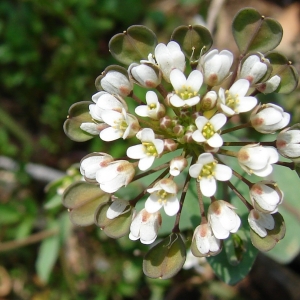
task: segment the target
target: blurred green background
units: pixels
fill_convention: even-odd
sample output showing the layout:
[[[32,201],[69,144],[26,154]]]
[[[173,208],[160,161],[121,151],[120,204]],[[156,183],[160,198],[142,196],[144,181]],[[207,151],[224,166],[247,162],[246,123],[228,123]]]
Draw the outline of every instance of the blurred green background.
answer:
[[[85,228],[72,228],[65,208],[61,206],[58,191],[71,183],[78,172],[76,168],[68,169],[89,152],[103,149],[99,138],[82,144],[72,142],[66,137],[62,128],[70,106],[76,102],[90,100],[95,91],[94,80],[108,65],[115,63],[108,50],[108,42],[113,35],[127,29],[132,24],[143,24],[151,28],[158,36],[159,41],[167,42],[174,28],[179,25],[197,23],[212,20],[215,37],[215,45],[235,51],[232,41],[224,35],[224,31],[237,11],[245,5],[244,1],[175,0],[154,1],[134,0],[1,0],[0,5],[0,197],[0,299],[154,299],[263,299],[267,292],[256,294],[256,298],[249,298],[249,290],[253,289],[251,276],[236,287],[227,286],[216,279],[204,261],[194,269],[184,270],[171,280],[163,281],[146,279],[141,272],[142,257],[147,248],[140,244],[129,241],[127,237],[115,241],[108,238],[93,226]],[[293,122],[299,122],[297,90],[294,95],[275,99],[293,114]],[[250,1],[253,5],[266,14],[283,15],[289,7],[276,5],[263,1]],[[289,54],[299,67],[299,50],[296,37],[291,43],[292,50]],[[46,183],[61,176],[65,176],[56,182],[45,191]],[[295,260],[296,270],[300,264]]]

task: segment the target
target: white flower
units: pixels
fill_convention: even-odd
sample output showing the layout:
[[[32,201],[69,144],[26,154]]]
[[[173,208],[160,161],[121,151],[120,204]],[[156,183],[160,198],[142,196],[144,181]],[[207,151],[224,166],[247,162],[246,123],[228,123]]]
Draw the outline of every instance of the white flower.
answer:
[[[189,75],[187,80],[183,72],[177,69],[173,69],[170,74],[170,80],[173,87],[175,91],[169,98],[171,104],[175,107],[181,107],[185,106],[188,107],[193,106],[199,103],[200,97],[198,93],[201,87],[203,80],[203,76],[201,72],[197,70],[192,71]]]
[[[140,127],[137,118],[133,115],[126,112],[123,108],[121,113],[113,110],[106,110],[102,112],[101,116],[104,122],[110,126],[110,127],[103,129],[100,133],[100,138],[105,141],[112,141],[118,139],[122,137],[124,139],[132,137],[137,133]]]
[[[217,132],[226,122],[227,120],[226,116],[220,113],[215,115],[209,120],[206,117],[202,116],[197,117],[195,121],[198,130],[194,131],[192,135],[193,140],[197,142],[204,142],[208,144],[210,146],[216,148],[216,147],[220,147],[223,145],[223,141],[221,137]]]
[[[141,210],[141,211],[137,213],[135,217],[133,219],[130,227],[130,231],[129,238],[132,240],[136,240],[140,239],[141,243],[146,244],[150,244],[155,241],[157,237],[157,233],[161,225],[162,221],[161,216],[159,212],[154,213],[150,213],[148,212],[144,209]]]
[[[170,72],[175,68],[180,70],[183,72],[185,68],[185,56],[180,47],[179,44],[174,41],[170,41],[167,45],[161,43],[156,46],[155,51],[155,58],[162,72],[164,79],[168,82],[170,82]]]
[[[180,156],[172,159],[170,163],[170,174],[173,176],[178,176],[186,167],[188,163],[186,158]]]
[[[230,51],[224,50],[219,53],[217,49],[214,49],[206,54],[202,57],[198,66],[202,71],[203,69],[204,81],[208,86],[215,86],[220,84],[229,74],[230,69],[233,61],[233,55]]]
[[[256,85],[256,89],[261,92],[265,94],[271,93],[275,91],[278,87],[281,81],[281,78],[277,75],[275,75],[265,82],[260,83]]]
[[[118,161],[114,161],[109,163],[96,172],[96,181],[100,184],[100,188],[104,191],[108,193],[113,193],[123,186],[127,186],[131,181],[134,176],[135,172],[134,166],[126,160],[120,160]]]
[[[248,217],[248,221],[251,228],[254,231],[260,236],[262,237],[266,237],[267,235],[267,230],[273,230],[275,226],[275,222],[273,216],[269,214],[262,213],[253,209],[254,210],[251,210]]]
[[[161,74],[159,70],[156,65],[157,70],[156,71],[155,67],[144,63],[145,64],[138,64],[134,63],[129,66],[128,71],[131,76],[135,82],[143,87],[148,88],[154,88],[161,83]]]
[[[242,169],[246,171],[249,175],[254,174],[258,176],[263,177],[267,176],[272,173],[273,168],[271,164],[278,162],[279,156],[277,150],[273,147],[264,147],[257,144],[250,144],[241,148],[238,153],[237,158],[240,165]]]
[[[168,178],[164,178],[156,183],[152,188],[147,189],[147,192],[151,194],[148,198],[145,203],[145,209],[150,213],[155,213],[163,207],[167,215],[172,216],[178,212],[179,208],[179,201],[177,197],[177,187],[176,183],[172,180]]]
[[[230,179],[232,175],[232,171],[230,167],[217,163],[214,159],[213,155],[210,153],[204,153],[199,155],[198,159],[196,163],[190,167],[189,172],[190,176],[197,179],[200,185],[200,189],[203,195],[209,197],[213,196],[215,194],[217,186],[216,183],[216,179],[220,181],[226,181]]]
[[[95,104],[90,104],[89,107],[90,114],[94,120],[100,121],[104,121],[102,119],[102,113],[106,110],[113,110],[121,113],[123,108],[126,112],[128,108],[126,102],[121,98],[116,98],[119,96],[114,96],[106,92],[102,91],[97,93],[92,96],[92,99]]]
[[[139,169],[143,171],[149,169],[156,158],[162,153],[164,148],[164,144],[163,140],[159,139],[155,139],[155,135],[152,129],[148,128],[144,128],[137,134],[137,138],[141,140],[142,144],[129,147],[127,150],[127,156],[134,159],[140,159],[138,165]]]
[[[288,158],[294,159],[300,157],[300,131],[298,128],[298,124],[284,130],[278,134],[276,142],[276,146],[281,155]]]
[[[221,241],[215,237],[209,224],[210,223],[205,223],[207,224],[201,224],[198,226],[196,228],[193,235],[193,241],[195,241],[198,250],[202,256],[213,256],[218,254],[221,250]],[[198,253],[194,253],[192,249],[193,254],[195,255]]]
[[[275,131],[279,130],[287,126],[290,120],[290,114],[283,111],[283,110],[280,106],[273,104],[265,104],[261,105],[251,114],[250,121],[252,125],[255,130],[261,133],[275,133]]]
[[[241,222],[240,217],[234,212],[235,207],[229,203],[223,200],[219,200],[214,202],[209,206],[208,213],[208,219],[212,229],[214,236],[218,239],[226,239],[230,233],[235,233],[239,229]]]
[[[152,119],[157,120],[161,118],[165,113],[165,107],[158,100],[156,93],[152,91],[148,91],[146,94],[146,101],[147,105],[141,105],[135,108],[135,113],[140,116],[144,117],[148,117]]]
[[[108,209],[106,213],[107,218],[109,219],[113,219],[119,216],[123,213],[124,213],[125,209],[129,204],[129,202],[125,200],[117,198],[111,203],[111,204]]]
[[[249,88],[249,82],[245,79],[238,79],[230,88],[230,89],[225,91],[222,87],[219,90],[218,107],[225,115],[230,116],[244,112],[249,111],[254,108],[257,103],[257,98],[250,96],[245,96]]]
[[[96,176],[96,172],[107,165],[114,160],[112,156],[108,154],[100,152],[96,152],[86,156],[81,160],[80,165],[80,172],[86,179],[95,180]]]
[[[259,211],[264,213],[268,213],[272,214],[278,211],[278,205],[282,203],[283,199],[283,192],[278,188],[277,184],[271,181],[260,181],[262,182],[255,183],[250,189],[250,197],[253,205],[255,209]]]
[[[109,70],[101,80],[100,83],[103,90],[111,94],[117,94],[121,96],[122,97],[128,96],[131,92],[133,89],[133,84],[129,79],[129,78],[122,73],[114,70]]]
[[[254,84],[260,80],[266,73],[268,68],[266,63],[262,62],[261,63],[261,58],[257,55],[251,55],[243,62],[242,67],[239,76],[239,78],[243,78],[249,80],[250,84]]]

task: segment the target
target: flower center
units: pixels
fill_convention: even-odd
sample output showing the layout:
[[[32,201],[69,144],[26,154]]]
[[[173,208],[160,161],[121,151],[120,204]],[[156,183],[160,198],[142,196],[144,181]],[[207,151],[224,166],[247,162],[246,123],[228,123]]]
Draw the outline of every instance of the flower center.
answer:
[[[164,190],[161,190],[157,191],[157,194],[159,198],[158,202],[161,203],[166,204],[167,201],[170,194]]]
[[[127,129],[128,125],[126,121],[124,119],[120,118],[121,119],[117,120],[114,122],[115,124],[114,128],[117,129],[122,130],[120,131],[125,131]]]
[[[210,139],[215,133],[213,125],[209,122],[207,122],[205,126],[204,126],[202,130],[202,134],[206,139]]]
[[[215,171],[214,171],[215,169],[216,163],[217,165],[216,161],[214,161],[210,163],[204,165],[198,177],[198,180],[201,180],[202,177],[205,177],[210,178],[215,176]]]
[[[176,93],[181,99],[186,100],[187,100],[197,95],[198,94],[194,91],[192,89],[190,86],[183,85],[181,90],[177,91],[176,92]]]
[[[150,142],[143,142],[142,144],[144,145],[146,154],[149,156],[156,156],[154,157],[158,156],[158,154],[156,148],[154,144]]]
[[[236,110],[235,108],[240,101],[239,102],[239,97],[236,93],[236,95],[231,94],[227,89],[225,92],[226,98],[225,104],[229,107],[235,111]]]
[[[150,103],[152,104],[148,105],[148,108],[151,110],[156,109],[156,107],[157,107],[155,103]]]

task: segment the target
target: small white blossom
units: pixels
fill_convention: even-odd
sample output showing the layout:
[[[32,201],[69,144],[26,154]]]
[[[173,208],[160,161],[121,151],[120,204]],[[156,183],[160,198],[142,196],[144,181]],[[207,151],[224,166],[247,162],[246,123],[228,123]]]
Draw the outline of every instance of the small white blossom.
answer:
[[[132,164],[125,160],[120,160],[118,161],[114,161],[101,168],[96,173],[96,181],[100,184],[100,188],[104,191],[108,193],[113,193],[123,186],[127,186],[131,181],[135,174],[135,170]]]
[[[203,80],[203,76],[201,72],[197,70],[192,71],[189,75],[187,79],[186,78],[182,71],[177,69],[173,69],[170,74],[170,80],[173,87],[176,92],[169,97],[170,103],[175,107],[190,107],[195,105],[199,103],[200,97],[198,93],[201,87]]]
[[[261,58],[257,55],[251,55],[243,62],[242,67],[239,76],[239,78],[247,79],[250,83],[251,85],[257,83],[266,73],[268,68],[266,63],[262,62],[261,63]]]
[[[280,106],[273,104],[265,104],[261,105],[251,114],[250,121],[252,125],[255,130],[261,133],[274,133],[278,130],[282,129],[287,126],[290,120],[290,114],[283,111],[283,110]]]
[[[200,104],[201,106],[201,110],[206,111],[213,109],[216,106],[217,100],[218,97],[216,92],[214,91],[208,91],[201,100]]]
[[[249,88],[249,82],[245,79],[238,79],[230,88],[230,89],[225,91],[222,87],[219,90],[218,107],[220,111],[222,111],[225,115],[230,116],[241,113],[249,111],[254,108],[257,103],[257,98],[250,96],[245,96]]]
[[[117,94],[121,96],[121,97],[125,97],[129,95],[133,89],[133,84],[129,79],[129,78],[122,73],[117,71],[111,70],[109,70],[101,80],[100,83],[103,90],[111,94]]]
[[[136,83],[145,88],[154,88],[161,83],[161,73],[157,67],[156,65],[157,71],[154,66],[152,68],[151,64],[149,65],[145,63],[139,64],[134,63],[129,66],[128,71],[131,76]]]
[[[108,209],[106,213],[107,218],[110,219],[114,219],[119,216],[123,213],[124,213],[125,209],[129,204],[129,202],[125,200],[117,198],[111,203],[111,204]]]
[[[278,134],[276,142],[276,146],[280,154],[284,156],[285,157],[293,159],[300,157],[300,131],[296,125],[291,127],[284,130]]]
[[[193,241],[194,239],[198,250],[202,256],[212,256],[216,255],[220,252],[222,248],[220,239],[217,239],[214,235],[212,231],[211,227],[209,223],[205,223],[207,224],[201,224],[198,226],[196,228],[193,235]]]
[[[190,166],[189,172],[190,176],[197,179],[200,185],[200,189],[203,195],[209,197],[213,196],[217,190],[216,180],[222,181],[226,181],[230,179],[232,175],[232,171],[230,167],[226,166],[227,165],[218,164],[211,153],[204,153],[199,156],[196,164]]]
[[[130,231],[129,238],[132,240],[136,240],[140,239],[141,243],[146,244],[150,244],[154,242],[157,237],[157,234],[162,222],[161,216],[159,212],[154,213],[150,213],[148,212],[144,209],[141,210],[141,211],[137,213],[135,217],[133,219],[130,227]]]
[[[238,153],[237,158],[240,165],[242,169],[246,171],[249,175],[254,174],[258,176],[263,177],[267,176],[271,173],[273,169],[272,165],[278,161],[279,157],[277,150],[273,147],[264,147],[257,144],[250,144],[241,148]]]
[[[167,82],[170,82],[170,74],[172,70],[176,68],[177,69],[181,70],[183,72],[185,68],[185,56],[180,47],[178,43],[174,41],[171,41],[166,45],[162,43],[158,44],[155,49],[155,58],[157,62],[157,63],[161,70],[164,78]]]
[[[143,171],[151,167],[155,159],[162,153],[164,148],[164,144],[163,140],[159,139],[155,139],[155,135],[152,129],[148,128],[145,128],[137,134],[137,138],[141,140],[142,144],[132,146],[127,149],[127,156],[134,159],[139,159],[138,168]]]
[[[197,130],[193,132],[192,137],[196,142],[204,142],[206,143],[213,148],[220,147],[223,145],[223,141],[218,131],[221,127],[225,125],[227,118],[224,114],[219,113],[219,114],[214,115],[209,121],[206,117],[202,116],[197,117],[195,121],[196,125],[198,129]]]
[[[230,233],[236,233],[239,228],[241,224],[240,218],[234,211],[235,207],[229,203],[223,200],[219,200],[214,202],[209,206],[208,213],[208,219],[212,229],[214,236],[218,239],[226,239]]]
[[[157,120],[161,118],[165,113],[165,107],[158,100],[156,93],[152,91],[148,91],[146,94],[146,101],[147,105],[141,105],[135,108],[135,113],[140,116],[144,117],[148,117],[152,119]]]
[[[228,76],[233,60],[233,55],[230,51],[224,50],[219,53],[217,49],[214,49],[206,54],[201,58],[199,66],[198,64],[198,69],[202,70],[204,77],[204,81],[207,85],[212,86],[220,85],[223,80]]]
[[[278,205],[282,203],[283,199],[283,192],[278,188],[277,184],[271,181],[260,181],[262,182],[255,183],[250,189],[250,197],[253,205],[255,209],[261,212],[266,213],[270,213],[270,214],[274,213],[278,211]]]
[[[155,213],[163,207],[167,215],[172,216],[178,212],[179,208],[179,201],[177,197],[177,187],[176,183],[172,180],[168,178],[164,178],[156,183],[152,188],[147,189],[147,192],[151,194],[148,198],[145,203],[145,209],[150,213]]]
[[[103,129],[100,133],[100,138],[105,141],[112,141],[121,138],[126,139],[134,136],[138,131],[140,127],[137,118],[133,115],[126,112],[123,108],[121,113],[113,110],[106,110],[102,112],[101,116],[104,122],[110,126],[110,127]]]
[[[96,176],[96,172],[107,165],[114,160],[112,156],[108,154],[100,152],[96,152],[86,156],[81,160],[80,165],[80,173],[86,178],[91,180],[95,180]]]
[[[248,219],[249,224],[253,231],[255,231],[258,235],[262,237],[266,237],[267,235],[267,230],[273,230],[275,226],[275,222],[273,217],[271,214],[267,214],[257,211],[253,209],[254,210],[251,210],[249,214]]]

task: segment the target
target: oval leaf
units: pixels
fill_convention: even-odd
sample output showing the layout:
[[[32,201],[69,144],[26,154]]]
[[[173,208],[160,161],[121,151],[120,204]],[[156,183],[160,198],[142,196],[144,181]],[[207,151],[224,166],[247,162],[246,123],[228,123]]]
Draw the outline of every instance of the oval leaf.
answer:
[[[71,139],[77,142],[83,142],[92,139],[94,136],[84,131],[80,128],[81,124],[87,122],[93,122],[91,115],[89,113],[89,105],[93,103],[89,101],[83,101],[74,104],[70,107],[69,112],[68,118],[65,122],[63,127],[64,129],[65,134]]]
[[[109,43],[109,49],[113,56],[119,61],[124,64],[128,65],[134,62],[138,62],[143,59],[147,59],[147,58],[150,53],[154,53],[154,50],[157,44],[157,38],[153,31],[146,27],[141,25],[135,25],[131,26],[125,31],[112,37]]]
[[[277,88],[276,92],[286,94],[291,92],[297,88],[298,83],[299,79],[299,75],[297,71],[294,66],[292,66],[290,61],[283,55],[277,52],[273,52],[266,55],[267,60],[268,58],[273,68],[273,70],[271,76],[277,75],[281,77],[281,81],[278,88]]]
[[[239,49],[241,54],[245,55],[248,51],[259,51],[264,53],[273,49],[278,46],[281,41],[283,33],[282,27],[276,20],[262,16],[255,9],[251,8],[246,8],[239,11],[235,17],[232,24],[232,30],[234,38]]]
[[[108,202],[101,205],[100,205],[95,214],[94,222],[98,226],[104,231],[106,235],[112,238],[119,238],[124,236],[129,233],[131,222],[132,221],[133,209],[129,208],[124,211],[124,213],[113,219],[108,219],[106,215],[107,215],[107,211],[109,207],[112,202]]]
[[[198,25],[193,26],[189,25],[190,26],[180,26],[175,29],[172,34],[171,39],[175,41],[180,45],[182,50],[187,58],[194,62],[198,61],[201,55],[207,52],[210,48],[213,42],[211,35],[208,29],[204,26]]]
[[[157,244],[152,248],[148,251],[144,258],[143,263],[143,270],[146,276],[153,278],[167,279],[173,276],[178,273],[181,269],[185,261],[186,257],[186,253],[185,244],[180,235],[181,234],[173,233],[172,234]]]
[[[73,223],[80,226],[86,226],[90,225],[94,223],[94,216],[98,206],[103,203],[108,201],[111,195],[104,192],[96,185],[84,182],[75,182],[66,189],[63,195],[62,199],[63,205],[70,209],[70,218]]]
[[[267,230],[268,234],[266,237],[262,238],[251,229],[250,234],[251,240],[254,246],[261,251],[265,252],[270,250],[275,247],[278,242],[284,237],[286,229],[284,220],[280,213],[278,213],[271,215],[274,217],[275,223],[275,228],[272,230]]]

